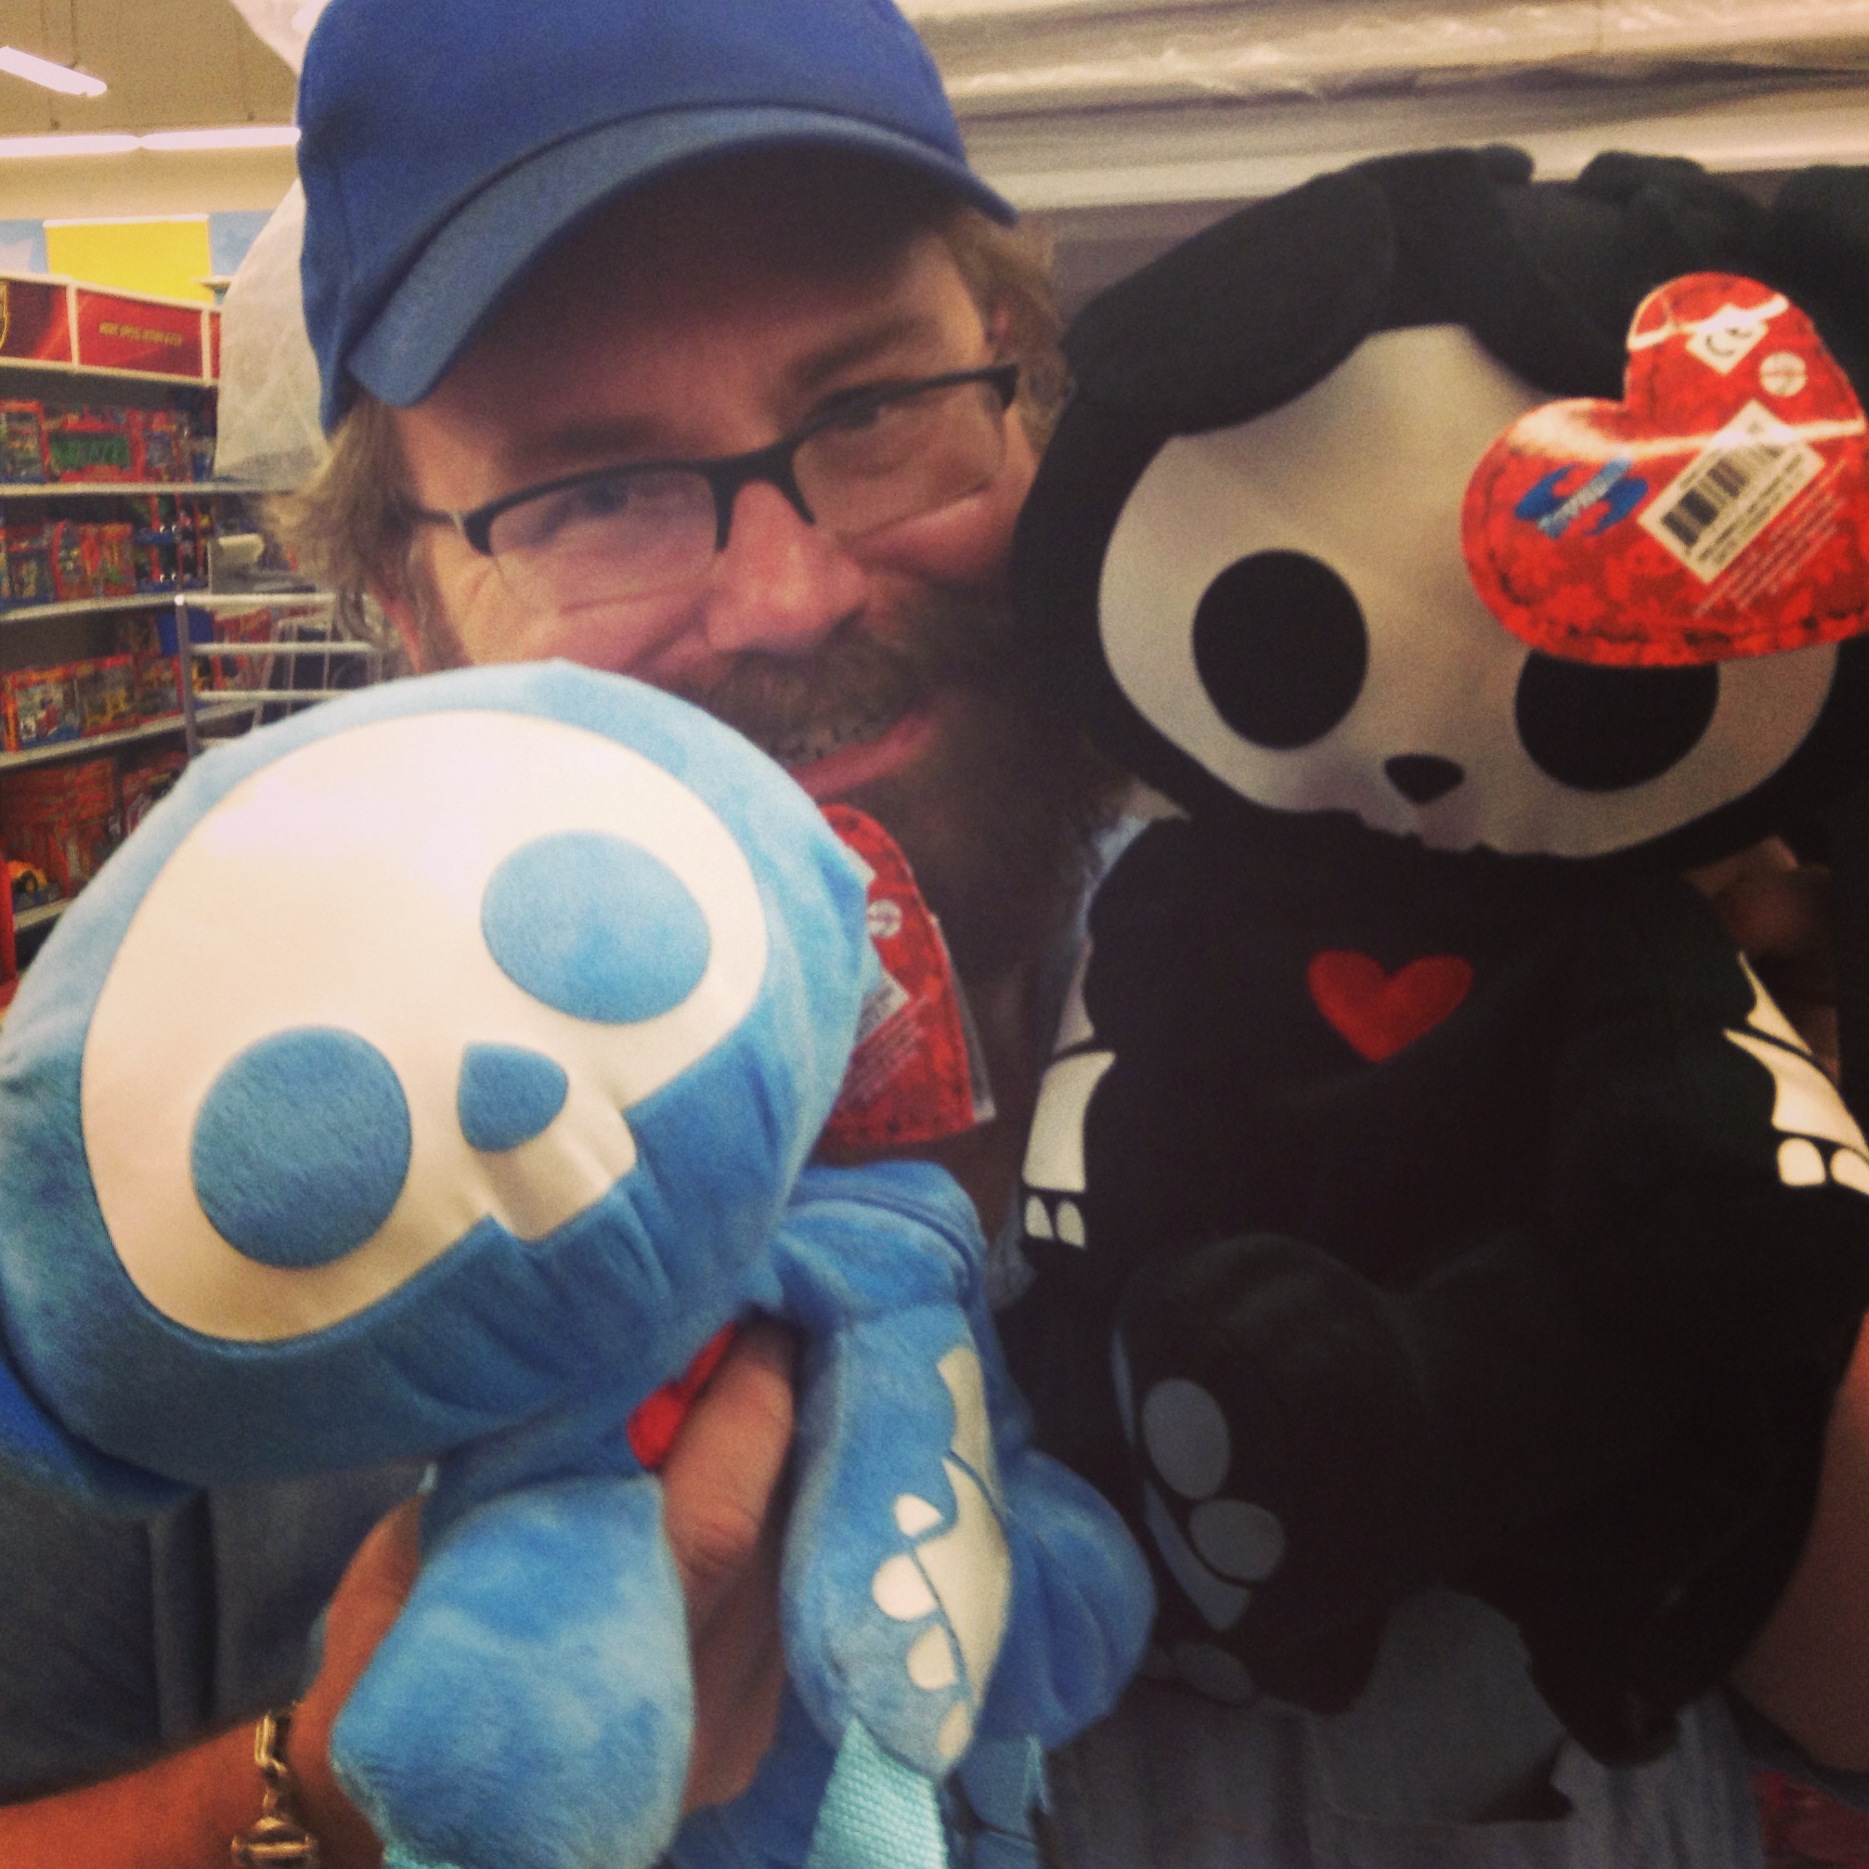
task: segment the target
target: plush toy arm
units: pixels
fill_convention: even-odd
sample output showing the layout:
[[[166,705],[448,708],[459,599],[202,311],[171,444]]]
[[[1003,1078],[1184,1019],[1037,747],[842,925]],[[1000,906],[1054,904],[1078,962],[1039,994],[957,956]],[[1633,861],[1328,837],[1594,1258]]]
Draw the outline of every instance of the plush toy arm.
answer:
[[[339,1779],[385,1841],[387,1869],[647,1869],[676,1829],[694,1713],[681,1591],[662,1533],[660,1489],[654,1480],[597,1477],[531,1486],[481,1505],[454,1523],[428,1555],[414,1591],[336,1722],[331,1752]]]
[[[811,1331],[800,1409],[801,1482],[788,1542],[785,1599],[788,1650],[801,1696],[826,1734],[839,1739],[853,1717],[902,1763],[933,1776],[954,1764],[980,1722],[1057,1744],[1111,1706],[1140,1654],[1151,1609],[1146,1574],[1118,1520],[1088,1488],[1030,1448],[1028,1420],[1009,1383],[980,1294],[981,1241],[970,1203],[941,1171],[909,1161],[855,1170],[814,1170],[801,1183],[783,1254],[786,1295]]]
[[[973,1319],[1004,1494],[1013,1579],[1009,1624],[981,1723],[984,1733],[1033,1735],[1048,1749],[1062,1744],[1112,1708],[1140,1660],[1154,1616],[1154,1597],[1145,1561],[1114,1508],[1087,1482],[1032,1445],[1032,1416],[1011,1382],[993,1321],[980,1304]]]
[[[809,1169],[774,1247],[785,1304],[809,1336],[800,1377],[797,1493],[788,1528],[782,1587],[784,1633],[794,1684],[820,1730],[837,1745],[854,1719],[898,1761],[932,1778],[949,1769],[971,1738],[1004,1630],[1012,1579],[980,1363],[963,1302],[978,1282],[981,1245],[969,1202],[944,1172],[920,1162],[892,1161],[857,1169]]]

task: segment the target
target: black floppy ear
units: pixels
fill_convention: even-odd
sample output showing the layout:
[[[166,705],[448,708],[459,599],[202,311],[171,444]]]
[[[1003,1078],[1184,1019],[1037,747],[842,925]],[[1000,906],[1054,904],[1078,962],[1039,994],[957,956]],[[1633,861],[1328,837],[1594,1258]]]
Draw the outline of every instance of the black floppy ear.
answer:
[[[1375,326],[1388,297],[1395,241],[1385,191],[1362,170],[1350,170],[1318,178],[1287,194],[1259,202],[1214,225],[1097,297],[1079,314],[1064,343],[1079,396],[1162,437],[1232,426],[1291,400],[1335,368]]]
[[[1860,398],[1869,402],[1869,219],[1869,166],[1818,165],[1792,174],[1781,187],[1770,210],[1770,225],[1780,282],[1816,324],[1827,345],[1853,381]]]

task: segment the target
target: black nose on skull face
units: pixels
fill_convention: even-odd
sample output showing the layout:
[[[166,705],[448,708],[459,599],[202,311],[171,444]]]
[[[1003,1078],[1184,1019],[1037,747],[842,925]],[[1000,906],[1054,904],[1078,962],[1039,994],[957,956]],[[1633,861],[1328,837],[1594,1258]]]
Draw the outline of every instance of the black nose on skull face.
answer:
[[[1391,757],[1384,762],[1384,771],[1393,786],[1411,803],[1417,806],[1425,806],[1448,794],[1462,782],[1465,776],[1463,768],[1456,762],[1436,755],[1416,754]]]

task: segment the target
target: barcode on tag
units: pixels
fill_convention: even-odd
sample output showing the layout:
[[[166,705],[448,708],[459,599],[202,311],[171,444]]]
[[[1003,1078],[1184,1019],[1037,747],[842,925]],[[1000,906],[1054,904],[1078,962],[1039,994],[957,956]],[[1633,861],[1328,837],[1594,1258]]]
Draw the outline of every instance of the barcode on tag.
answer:
[[[1749,403],[1638,516],[1640,525],[1702,582],[1711,582],[1759,535],[1824,468],[1823,456],[1757,403]]]
[[[876,1032],[911,1002],[912,997],[902,984],[883,970],[877,982],[865,996],[860,1009],[854,1046],[859,1049],[872,1038]]]

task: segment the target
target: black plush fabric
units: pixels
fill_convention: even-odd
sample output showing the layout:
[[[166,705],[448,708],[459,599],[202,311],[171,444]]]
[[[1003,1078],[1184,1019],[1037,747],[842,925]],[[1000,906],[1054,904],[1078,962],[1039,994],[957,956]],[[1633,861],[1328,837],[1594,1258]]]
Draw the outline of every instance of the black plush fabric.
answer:
[[[1669,1712],[1717,1682],[1778,1595],[1807,1523],[1828,1402],[1869,1298],[1869,1202],[1849,1188],[1782,1185],[1771,1074],[1725,1035],[1746,1030],[1754,992],[1704,901],[1673,878],[1611,880],[1589,889],[1501,864],[1431,856],[1344,824],[1310,836],[1170,822],[1144,833],[1095,900],[1086,1005],[1099,1045],[1116,1053],[1085,1122],[1087,1248],[1028,1239],[1038,1278],[1010,1331],[1048,1442],[1134,1512],[1159,1565],[1162,1641],[1215,1641],[1238,1655],[1257,1684],[1309,1705],[1339,1707],[1359,1688],[1382,1614],[1404,1591],[1438,1577],[1463,1582],[1519,1620],[1546,1696],[1585,1742],[1609,1757],[1639,1756],[1667,1734]],[[1139,1499],[1147,1484],[1182,1526],[1207,1499],[1248,1501],[1277,1515],[1288,1552],[1233,1631],[1214,1631],[1162,1560]],[[1426,956],[1466,959],[1472,982],[1452,1012],[1385,1059],[1365,1058],[1319,1009],[1305,978],[1315,954],[1366,952],[1392,975]],[[1178,1497],[1152,1462],[1147,1434],[1123,1432],[1102,1346],[1119,1320],[1136,1403],[1164,1381],[1192,1382],[1219,1401],[1230,1425],[1231,1465],[1203,1498]]]
[[[1639,846],[1589,861],[1435,852],[1336,812],[1279,812],[1239,797],[1132,703],[1105,660],[1098,627],[1104,552],[1133,489],[1168,440],[1246,424],[1316,385],[1378,330],[1460,323],[1524,381],[1555,396],[1619,395],[1629,317],[1648,290],[1687,271],[1734,271],[1794,295],[1861,389],[1869,376],[1869,171],[1809,171],[1768,210],[1684,162],[1606,155],[1565,188],[1536,183],[1515,151],[1404,156],[1325,177],[1222,223],[1092,303],[1066,341],[1078,384],[1022,520],[1014,571],[1040,656],[1108,747],[1189,813],[1141,834],[1095,899],[1077,1058],[1111,1055],[1082,1113],[1083,1189],[1031,1182],[1026,1250],[1039,1276],[1006,1332],[1046,1441],[1124,1507],[1157,1565],[1164,1650],[1225,1651],[1255,1686],[1322,1710],[1346,1706],[1364,1681],[1387,1610],[1431,1579],[1468,1587],[1518,1622],[1543,1692],[1581,1741],[1610,1763],[1651,1756],[1669,1742],[1673,1712],[1722,1678],[1781,1593],[1807,1529],[1829,1410],[1869,1299],[1869,1171],[1859,1134],[1769,1011],[1708,908],[1674,873],[1824,813],[1869,767],[1869,678],[1862,639],[1843,646],[1830,695],[1805,741],[1756,789]],[[1235,731],[1268,746],[1329,670],[1302,669],[1290,697],[1240,691]],[[1285,568],[1263,553],[1240,564],[1309,584],[1292,600],[1330,606],[1315,558]],[[1441,780],[1430,760],[1390,762],[1397,788],[1429,793]],[[1868,968],[1865,928],[1844,928],[1846,991]],[[1225,667],[1199,666],[1224,714]]]

